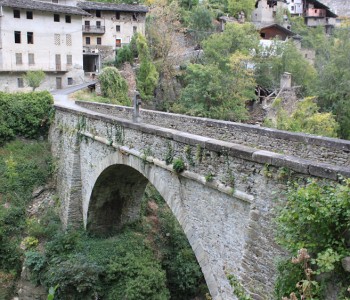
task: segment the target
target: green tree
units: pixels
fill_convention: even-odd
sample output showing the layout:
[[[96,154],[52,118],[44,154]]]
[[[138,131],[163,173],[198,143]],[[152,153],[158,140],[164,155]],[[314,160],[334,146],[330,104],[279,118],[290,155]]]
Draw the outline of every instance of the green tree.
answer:
[[[280,83],[280,77],[284,72],[288,72],[292,74],[292,78],[294,85],[302,87],[302,92],[307,96],[312,95],[317,83],[317,74],[316,70],[303,56],[292,41],[284,42],[277,41],[268,49],[260,47],[258,54],[255,58],[257,83],[268,88],[278,88]]]
[[[104,97],[107,97],[114,101],[114,103],[118,104],[127,105],[131,105],[131,101],[128,97],[128,87],[127,83],[124,78],[123,79],[118,70],[114,67],[105,67],[99,76],[99,80],[101,85],[101,90]]]
[[[254,10],[256,1],[254,0],[228,0],[228,10],[230,14],[236,17],[237,17],[239,13],[244,12],[247,19],[250,19],[251,17],[252,11]]]
[[[254,49],[258,49],[260,37],[253,24],[248,23],[243,24],[227,24],[223,33],[214,34],[210,36],[207,40],[203,41],[204,59],[206,63],[218,64],[221,69],[229,69],[229,64],[228,66],[230,56],[236,51],[240,51],[244,54],[249,55]]]
[[[204,39],[210,35],[213,30],[212,15],[211,11],[206,8],[205,6],[201,5],[194,8],[191,15],[191,19],[189,29],[189,31],[191,35],[197,44],[200,44]]]
[[[32,90],[35,91],[36,88],[38,88],[45,78],[46,75],[45,74],[42,70],[38,70],[36,71],[28,71],[26,72],[25,79],[27,83],[31,88],[32,86]]]
[[[229,71],[224,71],[220,69],[218,65],[212,64],[205,65],[193,64],[188,66],[187,74],[185,80],[187,84],[182,93],[180,102],[174,105],[173,109],[177,111],[194,115],[228,120],[239,121],[246,119],[247,113],[245,106],[245,101],[255,99],[255,82],[253,72],[246,67],[251,57],[240,52],[236,52],[231,56],[229,64]]]
[[[323,65],[318,66],[319,72],[319,80],[317,93],[319,97],[319,104],[322,110],[333,112],[336,116],[336,118],[340,125],[339,134],[340,138],[350,139],[350,85],[348,84],[350,81],[350,62],[349,58],[350,46],[350,31],[348,27],[335,32],[335,37],[331,42],[328,59],[325,59]]]
[[[124,45],[121,49],[117,51],[116,61],[116,65],[119,66],[123,64],[124,62],[128,62],[132,63],[133,61],[133,54],[131,50],[129,45]]]
[[[156,68],[151,59],[148,47],[147,42],[144,36],[139,35],[137,39],[137,47],[139,55],[140,63],[141,61],[140,67],[137,73],[137,87],[140,93],[142,99],[147,100],[151,99],[153,97],[155,88],[158,82],[159,74],[156,69]]]

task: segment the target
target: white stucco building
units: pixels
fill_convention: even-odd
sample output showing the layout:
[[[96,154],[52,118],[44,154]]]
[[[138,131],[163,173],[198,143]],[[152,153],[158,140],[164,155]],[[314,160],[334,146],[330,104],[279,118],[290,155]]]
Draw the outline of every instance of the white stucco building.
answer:
[[[302,16],[303,14],[303,0],[287,0],[288,8],[289,11],[292,16]]]
[[[82,82],[84,74],[83,70],[82,39],[82,17],[90,15],[78,7],[31,0],[0,0],[0,90],[6,91],[23,90],[27,89],[24,77],[26,71],[33,70],[44,70],[46,77],[40,88],[51,90]]]
[[[83,42],[84,68],[85,72],[98,73],[101,68],[102,62],[110,61],[114,61],[116,52],[120,48],[124,45],[129,44],[134,33],[137,32],[145,34],[145,20],[148,9],[146,6],[138,5],[118,4],[94,2],[78,1],[77,6],[90,14],[89,16],[84,16],[82,29],[83,31]]]

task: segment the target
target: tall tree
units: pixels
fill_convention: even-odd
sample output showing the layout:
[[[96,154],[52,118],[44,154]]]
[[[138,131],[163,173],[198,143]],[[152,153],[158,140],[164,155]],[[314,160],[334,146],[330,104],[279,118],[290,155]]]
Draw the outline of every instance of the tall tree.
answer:
[[[143,35],[139,34],[137,38],[137,48],[140,61],[140,67],[137,73],[137,86],[140,93],[142,99],[147,100],[151,99],[153,97],[155,88],[158,82],[159,75],[154,64],[151,59],[146,39]]]
[[[236,17],[237,17],[239,13],[244,12],[245,16],[248,20],[251,18],[252,11],[254,10],[255,6],[256,0],[228,0],[228,10],[230,14]]]
[[[329,59],[324,61],[324,65],[319,66],[319,81],[317,94],[319,95],[319,104],[324,111],[332,111],[336,116],[336,118],[340,125],[339,133],[341,138],[350,139],[350,61],[349,57],[350,49],[350,28],[343,28],[335,31],[335,37],[332,41],[329,51]]]
[[[206,63],[214,63],[219,65],[223,69],[227,69],[230,56],[236,51],[240,51],[244,54],[249,55],[257,49],[259,45],[259,36],[254,25],[248,23],[243,24],[227,24],[223,33],[219,33],[211,35],[208,39],[203,42],[204,58]]]

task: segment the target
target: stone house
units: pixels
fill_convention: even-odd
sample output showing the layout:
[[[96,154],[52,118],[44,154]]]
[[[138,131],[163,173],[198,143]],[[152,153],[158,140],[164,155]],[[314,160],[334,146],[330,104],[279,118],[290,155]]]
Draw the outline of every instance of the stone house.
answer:
[[[0,89],[4,91],[27,90],[24,78],[25,72],[32,70],[44,70],[46,77],[40,88],[50,90],[66,87],[66,86],[79,83],[83,81],[83,57],[82,52],[81,25],[83,16],[88,16],[87,12],[77,7],[42,2],[31,0],[0,0]]]
[[[255,5],[255,9],[253,10],[251,19],[254,24],[259,28],[264,27],[264,26],[276,23],[276,18],[279,12],[280,13],[281,13],[283,17],[283,21],[287,21],[287,16],[286,14],[288,10],[288,6],[286,2],[285,1],[269,0],[257,0]]]
[[[101,70],[102,63],[110,61],[114,61],[116,52],[119,49],[124,45],[129,44],[134,33],[138,32],[145,35],[145,20],[148,9],[146,6],[139,5],[117,4],[93,2],[78,1],[77,6],[90,14],[83,17],[83,24],[82,28],[83,44],[84,71],[92,74],[97,73]]]
[[[324,26],[326,33],[331,33],[336,24],[336,19],[337,15],[330,10],[329,7],[316,0],[304,0],[303,17],[304,15],[305,23],[306,25],[312,27],[320,26]]]

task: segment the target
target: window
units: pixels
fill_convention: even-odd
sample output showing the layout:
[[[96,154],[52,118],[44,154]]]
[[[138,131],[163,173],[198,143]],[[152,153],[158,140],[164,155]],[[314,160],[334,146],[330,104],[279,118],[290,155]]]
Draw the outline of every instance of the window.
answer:
[[[91,38],[90,37],[86,37],[85,39],[86,45],[90,45],[91,41]]]
[[[33,44],[34,43],[34,39],[33,32],[27,32],[27,44]]]
[[[101,45],[102,43],[102,38],[101,37],[97,37],[97,45]]]
[[[71,23],[71,16],[70,15],[66,15],[65,18],[65,22],[67,23]]]
[[[116,31],[119,32],[120,32],[121,28],[121,26],[120,25],[116,25]]]
[[[72,35],[70,34],[66,34],[66,45],[68,46],[72,46]]]
[[[67,56],[67,65],[72,65],[72,56],[73,55],[69,54]]]
[[[30,65],[34,65],[35,63],[34,57],[34,53],[28,53],[28,64]]]
[[[99,28],[101,27],[101,21],[96,21],[96,27]]]
[[[15,43],[21,43],[21,32],[19,31],[15,31],[14,34]]]
[[[291,6],[291,10],[294,11],[294,6]]]
[[[137,31],[137,26],[133,26],[133,33],[136,33]]]
[[[60,34],[54,34],[54,44],[57,46],[61,45],[60,44]]]
[[[57,3],[58,5],[58,0],[52,0],[52,3]]]
[[[54,22],[60,22],[60,15],[58,14],[54,14]]]
[[[119,20],[120,18],[120,12],[116,12],[116,19]]]
[[[23,88],[24,86],[24,82],[23,78],[17,78],[17,84],[18,88]]]
[[[121,40],[122,39],[118,38],[116,40],[116,47],[121,47]]]
[[[29,19],[33,19],[33,12],[31,11],[27,11],[26,14],[26,18]]]
[[[133,21],[137,21],[138,14],[134,13],[133,12],[132,19],[133,17]]]
[[[67,80],[68,85],[73,85],[73,78],[72,77],[68,77]]]
[[[101,17],[101,11],[100,10],[96,10],[96,17]]]
[[[16,65],[22,65],[23,61],[22,63],[22,53],[17,53],[15,54],[16,60]]]
[[[14,19],[15,18],[20,18],[20,10],[13,10]]]

